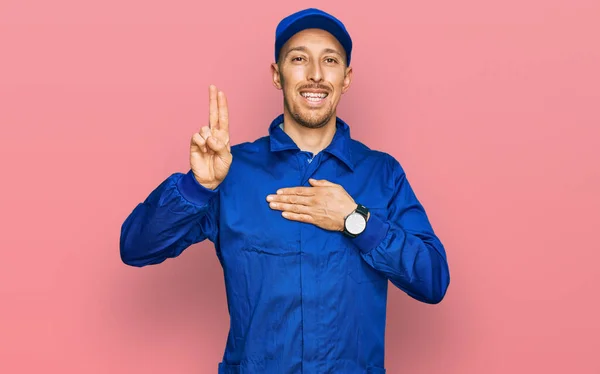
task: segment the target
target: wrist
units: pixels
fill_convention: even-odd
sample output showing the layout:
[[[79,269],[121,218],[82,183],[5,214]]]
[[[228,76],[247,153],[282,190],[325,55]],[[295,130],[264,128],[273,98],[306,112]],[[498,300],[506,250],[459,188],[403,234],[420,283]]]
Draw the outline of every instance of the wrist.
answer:
[[[212,190],[216,190],[216,189],[218,186],[218,184],[211,184],[201,183],[199,182],[201,185],[207,189]]]
[[[187,200],[197,205],[203,205],[207,204],[209,200],[213,197],[218,194],[218,190],[210,189],[199,183],[197,179],[191,170],[185,174],[179,179],[177,183],[177,187],[182,196]]]
[[[215,190],[219,185],[219,183],[217,182],[209,182],[201,181],[192,170],[192,173],[194,177],[198,184],[207,189],[211,190]]]

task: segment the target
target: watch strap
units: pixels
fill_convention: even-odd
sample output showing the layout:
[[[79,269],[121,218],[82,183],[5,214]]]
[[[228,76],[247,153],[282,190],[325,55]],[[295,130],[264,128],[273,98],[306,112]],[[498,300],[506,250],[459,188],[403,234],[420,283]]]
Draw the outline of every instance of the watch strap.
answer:
[[[368,216],[369,210],[364,205],[358,204],[356,211],[357,212],[364,216],[366,219]]]

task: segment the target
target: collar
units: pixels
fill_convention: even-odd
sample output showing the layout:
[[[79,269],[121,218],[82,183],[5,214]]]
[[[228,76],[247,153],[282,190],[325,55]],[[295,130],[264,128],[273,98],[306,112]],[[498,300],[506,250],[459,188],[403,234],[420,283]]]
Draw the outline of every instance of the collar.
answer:
[[[336,117],[336,131],[331,142],[323,151],[328,153],[339,159],[352,171],[354,171],[354,164],[352,156],[351,147],[350,129],[348,124],[338,117]],[[269,127],[270,143],[270,148],[271,152],[277,152],[287,150],[300,150],[293,140],[283,130],[280,126],[284,120],[284,115],[281,114],[272,121]]]

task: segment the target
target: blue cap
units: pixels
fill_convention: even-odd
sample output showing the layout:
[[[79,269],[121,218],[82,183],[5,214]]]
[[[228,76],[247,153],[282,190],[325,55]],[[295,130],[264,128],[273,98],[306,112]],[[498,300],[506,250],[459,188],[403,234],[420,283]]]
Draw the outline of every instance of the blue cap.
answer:
[[[292,14],[281,20],[276,29],[275,48],[275,61],[278,60],[280,50],[287,41],[295,34],[305,29],[315,28],[324,30],[332,34],[340,43],[345,50],[347,58],[347,65],[350,65],[352,46],[352,41],[350,36],[343,23],[333,16],[321,10],[313,8],[309,8]]]

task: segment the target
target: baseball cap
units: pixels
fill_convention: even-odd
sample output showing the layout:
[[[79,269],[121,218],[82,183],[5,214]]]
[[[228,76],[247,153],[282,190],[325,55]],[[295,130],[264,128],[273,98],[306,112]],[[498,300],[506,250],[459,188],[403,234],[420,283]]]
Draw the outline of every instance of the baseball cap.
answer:
[[[352,41],[350,36],[343,23],[332,15],[315,8],[309,8],[297,12],[290,15],[281,20],[276,29],[275,46],[275,62],[279,57],[279,53],[284,44],[295,34],[305,29],[315,28],[324,30],[332,34],[340,43],[345,50],[347,58],[347,65],[350,65],[352,46]]]

